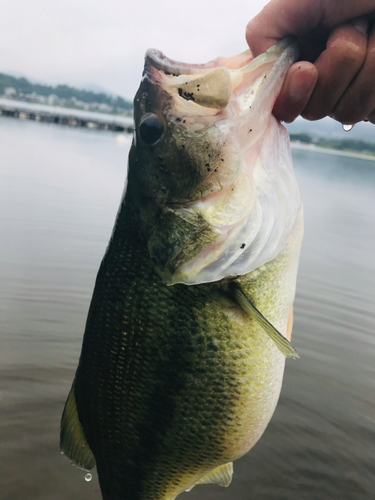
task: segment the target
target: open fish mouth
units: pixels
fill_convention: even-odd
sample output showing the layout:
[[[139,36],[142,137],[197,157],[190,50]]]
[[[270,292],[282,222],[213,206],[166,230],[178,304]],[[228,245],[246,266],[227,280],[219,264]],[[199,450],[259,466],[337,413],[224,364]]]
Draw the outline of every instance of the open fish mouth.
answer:
[[[228,69],[239,69],[248,65],[253,59],[250,49],[236,56],[226,58],[224,57],[220,57],[206,63],[200,64],[190,64],[176,61],[167,57],[160,51],[156,49],[149,49],[146,53],[145,59],[147,63],[164,72],[173,76],[179,76],[185,74],[190,74],[201,70],[205,70],[220,67],[225,67]]]
[[[143,81],[135,103],[139,103],[136,114],[136,149],[141,167],[138,172],[143,191],[159,208],[152,224],[145,229],[149,252],[166,284],[194,284],[219,280],[226,277],[246,274],[274,258],[280,251],[295,226],[301,207],[297,184],[293,173],[288,134],[272,114],[273,105],[280,91],[287,71],[298,55],[298,45],[294,39],[289,38],[280,42],[255,59],[248,50],[234,57],[220,57],[205,64],[185,64],[168,58],[158,50],[151,49],[146,52]],[[160,137],[147,149],[142,142],[142,124],[151,117],[159,121]]]
[[[251,51],[247,50],[240,54],[232,57],[221,57],[204,64],[187,64],[170,59],[157,49],[149,49],[145,56],[145,76],[152,79],[159,78],[156,83],[161,85],[166,84],[171,87],[176,87],[180,97],[190,100],[205,107],[212,107],[218,109],[226,108],[232,98],[238,98],[239,93],[245,93],[252,84],[260,75],[265,76],[272,82],[264,86],[263,92],[272,92],[275,87],[279,87],[280,83],[277,79],[284,78],[286,71],[296,58],[298,53],[298,46],[296,41],[291,37],[283,40],[258,57],[253,59]],[[155,74],[151,69],[155,69],[159,72]],[[165,78],[160,81],[161,73]]]
[[[229,57],[219,57],[206,63],[200,64],[191,64],[173,60],[157,49],[148,49],[145,56],[145,64],[149,64],[162,71],[173,76],[178,76],[215,68],[220,67],[224,67],[230,70],[236,70],[241,69],[249,65],[255,59],[249,49],[237,55]],[[265,58],[264,55],[267,54],[267,57],[273,56],[277,58],[287,50],[284,57],[290,57],[294,62],[298,53],[298,45],[296,41],[292,36],[284,39],[272,47],[264,54],[257,58],[258,62]]]

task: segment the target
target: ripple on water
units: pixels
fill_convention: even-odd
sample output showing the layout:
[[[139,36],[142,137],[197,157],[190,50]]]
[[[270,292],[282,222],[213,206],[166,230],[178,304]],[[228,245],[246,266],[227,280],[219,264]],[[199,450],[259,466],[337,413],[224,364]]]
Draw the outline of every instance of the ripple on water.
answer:
[[[98,481],[82,482],[82,473],[63,460],[58,450],[59,420],[78,360],[87,310],[97,270],[112,228],[123,186],[126,167],[126,148],[116,146],[116,135],[0,118],[2,138],[2,160],[0,164],[0,221],[2,228],[0,279],[0,329],[2,378],[0,434],[0,461],[4,479],[1,486],[3,498],[79,498],[83,500],[100,500]],[[296,297],[293,342],[302,357],[297,361],[287,361],[283,388],[279,404],[267,430],[252,452],[235,463],[234,483],[227,490],[211,486],[197,488],[185,498],[200,500],[238,500],[251,497],[260,500],[353,500],[369,500],[375,495],[374,398],[375,265],[373,255],[375,244],[375,169],[356,159],[298,151],[293,153],[305,208],[306,228]]]

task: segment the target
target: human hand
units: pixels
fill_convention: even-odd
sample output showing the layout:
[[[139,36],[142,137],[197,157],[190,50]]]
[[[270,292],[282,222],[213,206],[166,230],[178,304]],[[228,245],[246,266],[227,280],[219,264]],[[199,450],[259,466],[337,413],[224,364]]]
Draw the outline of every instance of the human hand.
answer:
[[[301,48],[300,61],[291,66],[288,72],[281,91],[274,107],[275,117],[290,123],[300,114],[308,120],[318,120],[328,115],[344,124],[353,124],[366,119],[375,124],[375,0],[271,0],[257,16],[248,23],[246,33],[247,42],[255,57],[286,36],[294,35],[298,38]]]

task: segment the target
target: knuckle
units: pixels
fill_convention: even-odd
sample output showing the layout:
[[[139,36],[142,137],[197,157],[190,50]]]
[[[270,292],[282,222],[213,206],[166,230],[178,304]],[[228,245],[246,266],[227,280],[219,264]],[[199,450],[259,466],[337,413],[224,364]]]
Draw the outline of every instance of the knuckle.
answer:
[[[340,43],[337,39],[336,43],[332,44],[331,49],[333,49],[335,53],[335,58],[342,64],[346,66],[360,66],[363,62],[365,58],[366,54],[366,46],[346,40],[340,40]]]
[[[374,93],[369,91],[362,87],[354,86],[345,92],[333,110],[333,118],[343,123],[356,123],[365,119],[368,114],[372,111],[374,104]]]
[[[324,106],[319,98],[319,94],[310,100],[303,110],[301,114],[302,117],[309,121],[316,121],[321,119],[328,115],[331,111],[331,108]]]
[[[250,20],[246,26],[245,33],[245,38],[248,44],[254,40],[255,38],[256,40],[256,28],[254,28],[254,20]]]
[[[283,121],[286,123],[290,123],[294,121],[297,117],[299,114],[299,112],[295,112],[285,111],[276,110],[274,113],[275,117],[281,121]]]
[[[302,112],[301,115],[303,118],[309,121],[316,121],[321,119],[328,115],[326,114],[328,113],[318,112],[316,110],[312,110],[308,109]]]
[[[249,36],[250,38],[252,34],[252,21],[249,21],[246,26],[245,33],[246,40],[248,40]]]
[[[366,118],[366,112],[364,108],[355,106],[351,106],[345,101],[347,100],[342,100],[334,109],[332,115],[333,118],[341,123],[350,124],[358,123]]]
[[[371,114],[366,117],[366,118],[370,123],[375,124],[375,109]]]
[[[360,48],[359,47],[354,45],[355,44],[347,44],[347,46],[346,50],[342,51],[340,55],[341,59],[342,62],[346,65],[357,65],[355,66],[361,65],[364,60],[366,54],[365,50],[360,50]]]

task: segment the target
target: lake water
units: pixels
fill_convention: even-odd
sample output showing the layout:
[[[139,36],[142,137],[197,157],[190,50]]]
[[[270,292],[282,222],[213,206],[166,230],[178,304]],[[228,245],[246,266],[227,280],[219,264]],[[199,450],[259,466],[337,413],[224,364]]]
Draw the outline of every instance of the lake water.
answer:
[[[84,472],[73,467],[59,454],[59,424],[61,414],[77,365],[86,316],[97,271],[108,241],[123,188],[130,137],[121,142],[115,134],[4,118],[0,118],[1,157],[0,166],[0,368],[0,497],[4,500],[97,500],[101,498],[96,476],[89,483],[84,480]],[[375,497],[375,162],[307,151],[295,150],[294,155],[295,168],[304,201],[306,227],[296,297],[293,342],[302,357],[295,362],[288,359],[281,398],[274,416],[263,437],[248,455],[236,462],[233,482],[228,489],[211,486],[200,486],[180,497],[189,500],[369,500]]]

